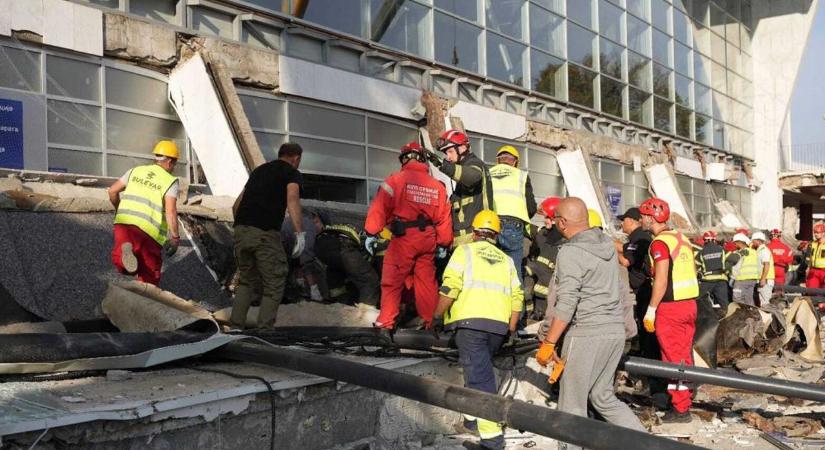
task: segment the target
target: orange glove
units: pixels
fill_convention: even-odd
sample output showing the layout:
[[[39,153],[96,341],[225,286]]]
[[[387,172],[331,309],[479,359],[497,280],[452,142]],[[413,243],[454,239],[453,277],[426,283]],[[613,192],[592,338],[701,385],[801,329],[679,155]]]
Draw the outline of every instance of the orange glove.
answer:
[[[550,362],[555,351],[556,344],[547,342],[542,342],[535,357],[537,362],[544,367]]]

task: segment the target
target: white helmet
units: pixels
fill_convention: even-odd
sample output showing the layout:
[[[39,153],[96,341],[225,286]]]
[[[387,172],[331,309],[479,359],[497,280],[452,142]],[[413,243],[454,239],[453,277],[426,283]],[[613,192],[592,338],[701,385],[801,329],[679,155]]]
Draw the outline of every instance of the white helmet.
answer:
[[[756,233],[755,231],[751,237],[752,240],[760,240],[764,242],[767,241],[765,234],[761,231],[757,231]]]
[[[742,233],[737,233],[733,236],[732,241],[735,242],[742,242],[748,245],[750,244],[750,240],[746,234]]]

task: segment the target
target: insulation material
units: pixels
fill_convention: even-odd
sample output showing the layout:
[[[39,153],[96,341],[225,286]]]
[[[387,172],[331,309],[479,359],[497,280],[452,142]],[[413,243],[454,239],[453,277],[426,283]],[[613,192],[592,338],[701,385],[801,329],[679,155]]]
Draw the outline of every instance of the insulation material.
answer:
[[[359,74],[286,56],[280,54],[280,91],[284,93],[347,106],[406,119],[418,119],[410,112],[418,103],[421,91],[394,83],[374,78],[369,78]]]
[[[265,163],[265,158],[261,151],[254,133],[244,110],[233,81],[227,69],[224,67],[212,65],[214,78],[216,87],[225,107],[232,126],[241,148],[246,167],[253,169]]]
[[[693,232],[697,229],[691,213],[687,206],[687,202],[680,189],[674,174],[670,167],[666,164],[657,164],[646,168],[647,177],[651,186],[657,197],[666,201],[669,205],[671,213],[671,222],[677,230],[687,232]]]
[[[135,281],[110,284],[102,303],[102,309],[107,318],[120,330],[124,332],[154,332],[171,331],[183,328],[199,320],[212,320],[209,312],[193,302],[185,300],[169,292],[152,285]]]
[[[10,17],[11,29],[17,31],[28,31],[42,36],[44,33],[44,26],[43,19],[44,15],[43,6],[43,0],[30,0],[26,1],[12,0],[6,0],[11,5],[1,5],[7,7],[2,10],[7,11]]]
[[[796,326],[800,327],[808,345],[804,350],[798,354],[807,361],[818,362],[823,362],[823,351],[819,325],[819,320],[812,303],[809,298],[797,298],[791,305],[785,314],[786,327],[783,342],[788,343],[793,337]]]
[[[466,131],[482,133],[488,135],[511,140],[519,139],[525,136],[527,132],[527,122],[526,117],[519,115],[482,106],[464,101],[459,101],[449,110],[449,117],[459,117],[464,125]]]
[[[675,162],[675,169],[680,172],[689,176],[696,179],[705,179],[703,172],[701,162],[693,159],[677,156]]]
[[[0,35],[5,36],[11,36],[11,20],[12,14],[5,13],[0,15]],[[4,11],[7,12],[11,10],[12,6],[12,0],[0,0],[0,11]]]
[[[724,163],[707,163],[707,177],[709,180],[720,181],[726,181],[726,167]]]
[[[114,208],[110,201],[97,198],[87,197],[74,197],[64,198],[22,190],[10,191],[0,192],[0,209],[13,209],[40,212],[76,212],[80,213],[89,212],[101,212],[114,211]]]
[[[0,18],[0,34],[10,35],[12,31],[29,32],[42,37],[42,43],[83,53],[99,56],[103,56],[103,14],[101,10],[62,0],[5,0],[0,2],[0,10],[6,18]]]
[[[721,223],[723,227],[733,230],[739,228],[750,228],[748,223],[735,206],[726,200],[714,202],[715,207],[719,214]]]
[[[603,203],[604,196],[601,190],[601,184],[594,174],[589,162],[589,156],[584,153],[580,148],[575,150],[565,150],[557,152],[557,161],[567,188],[568,196],[574,196],[582,199],[588,207],[597,211],[601,217],[603,223],[608,224],[611,220],[605,220],[607,208]]]
[[[340,304],[326,304],[314,302],[301,302],[289,304],[282,304],[279,308],[275,326],[337,326],[360,327],[371,327],[377,318],[379,310],[374,307],[360,303],[355,306],[351,306]],[[219,323],[228,323],[231,313],[231,307],[215,312],[213,316]],[[255,327],[258,314],[258,307],[250,307],[246,322],[247,327]]]
[[[169,91],[170,101],[182,122],[203,169],[213,194],[237,197],[242,190],[248,177],[248,172],[243,159],[242,152],[236,139],[232,127],[213,83],[208,67],[199,53],[194,53],[191,58],[177,65],[169,76]]]
[[[445,118],[450,106],[449,100],[438,96],[430,91],[424,91],[421,96],[421,104],[425,110],[425,117],[427,122],[426,129],[429,135],[429,143],[434,149],[436,146],[436,142],[439,137],[446,129],[446,125]]]

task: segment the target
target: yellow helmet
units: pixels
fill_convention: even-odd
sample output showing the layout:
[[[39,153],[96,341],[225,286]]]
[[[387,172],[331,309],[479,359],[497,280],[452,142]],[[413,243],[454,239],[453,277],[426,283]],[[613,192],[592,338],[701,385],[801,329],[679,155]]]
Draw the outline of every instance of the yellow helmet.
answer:
[[[379,237],[384,240],[388,241],[392,239],[392,234],[389,229],[385,227],[379,233]]]
[[[500,233],[501,229],[500,221],[498,216],[493,210],[483,210],[477,213],[472,222],[473,229],[477,231],[482,229],[492,231],[496,233]]]
[[[504,145],[499,148],[496,155],[497,157],[503,154],[509,154],[517,159],[517,160],[520,159],[520,155],[518,150],[514,147],[510,145]]]
[[[179,151],[177,146],[174,141],[168,140],[160,140],[156,145],[153,150],[153,154],[158,156],[162,156],[175,159],[179,159]]]
[[[600,214],[596,210],[592,209],[588,209],[588,223],[591,228],[596,227],[602,228],[603,226],[602,220]]]

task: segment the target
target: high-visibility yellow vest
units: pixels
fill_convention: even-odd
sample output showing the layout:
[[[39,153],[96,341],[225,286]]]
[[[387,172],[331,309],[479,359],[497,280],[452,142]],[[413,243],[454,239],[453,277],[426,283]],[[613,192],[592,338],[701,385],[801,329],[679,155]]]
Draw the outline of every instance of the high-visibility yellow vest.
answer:
[[[699,287],[693,250],[690,242],[680,232],[672,231],[663,231],[653,239],[653,242],[662,241],[667,247],[670,253],[671,265],[670,271],[672,279],[673,301],[696,299],[699,295]],[[649,253],[649,259],[651,267],[654,267],[653,255]]]
[[[738,281],[759,280],[761,275],[761,268],[758,262],[758,256],[756,251],[750,248],[743,248],[737,252],[741,255],[741,259],[738,265],[738,271],[732,274],[733,278]]]
[[[523,310],[523,294],[516,270],[511,259],[501,250],[487,240],[479,240],[456,248],[451,257],[445,270],[440,293],[455,299],[444,317],[444,323],[450,328],[469,328],[501,334],[506,334],[512,312]]]
[[[817,242],[812,242],[811,246],[810,267],[820,269],[825,269],[825,243],[821,244]]]
[[[520,219],[526,223],[530,221],[528,214],[526,199],[526,194],[527,172],[506,164],[498,164],[490,168],[490,173],[492,182],[494,203],[496,213],[500,216],[508,216]]]
[[[156,164],[135,167],[130,173],[126,189],[120,193],[120,200],[115,218],[113,223],[132,225],[136,226],[161,245],[167,241],[167,224],[164,209],[164,196],[177,178]]]
[[[757,258],[758,256],[758,252],[765,250],[770,256],[769,265],[769,269],[768,274],[766,280],[775,280],[776,277],[775,274],[774,260],[772,252],[767,248],[765,244],[762,244],[757,250]],[[759,266],[759,273],[761,279],[762,268],[763,267]]]

